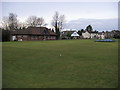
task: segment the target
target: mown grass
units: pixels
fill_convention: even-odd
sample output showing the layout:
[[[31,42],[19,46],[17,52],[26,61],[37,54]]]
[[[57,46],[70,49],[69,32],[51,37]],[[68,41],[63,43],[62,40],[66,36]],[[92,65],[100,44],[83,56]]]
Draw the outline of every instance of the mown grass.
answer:
[[[118,85],[118,42],[95,42],[92,40],[60,40],[58,41],[40,41],[20,42],[4,42],[3,45],[3,88],[116,88]]]

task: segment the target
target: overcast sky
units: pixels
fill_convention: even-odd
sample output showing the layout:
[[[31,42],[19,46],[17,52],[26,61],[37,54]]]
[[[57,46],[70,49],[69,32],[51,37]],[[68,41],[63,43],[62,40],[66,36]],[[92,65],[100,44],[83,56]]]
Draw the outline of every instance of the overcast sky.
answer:
[[[46,23],[50,24],[51,21],[55,11],[57,11],[61,14],[64,14],[66,17],[66,22],[69,24],[69,21],[71,24],[71,21],[76,20],[79,24],[78,19],[82,18],[82,20],[80,21],[84,22],[84,20],[95,19],[104,19],[104,20],[108,19],[117,20],[118,17],[118,3],[116,2],[3,2],[2,5],[2,15],[4,16],[8,16],[10,12],[15,13],[19,16],[18,17],[19,21],[23,22],[30,16],[34,15],[39,17],[43,17],[45,19]],[[111,27],[111,29],[118,29],[116,28],[117,26],[117,21],[116,21],[115,25],[116,27]],[[65,28],[69,28],[69,26],[70,25],[66,25],[67,27]],[[76,27],[70,27],[71,29]],[[96,28],[99,29],[99,28],[100,27]],[[83,28],[85,27],[80,27]],[[113,22],[112,24],[114,24]]]

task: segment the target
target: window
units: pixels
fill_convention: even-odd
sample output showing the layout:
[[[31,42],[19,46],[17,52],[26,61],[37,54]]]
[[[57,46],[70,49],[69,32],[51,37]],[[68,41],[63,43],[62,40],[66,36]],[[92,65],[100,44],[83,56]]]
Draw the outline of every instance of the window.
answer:
[[[26,38],[27,36],[28,35],[24,35],[22,36]]]
[[[49,35],[48,38],[49,39],[51,39]]]
[[[19,38],[20,38],[23,36],[21,35],[16,36]]]
[[[34,39],[35,37],[36,36],[31,36],[31,39]]]
[[[37,39],[37,36],[31,36],[31,39]]]

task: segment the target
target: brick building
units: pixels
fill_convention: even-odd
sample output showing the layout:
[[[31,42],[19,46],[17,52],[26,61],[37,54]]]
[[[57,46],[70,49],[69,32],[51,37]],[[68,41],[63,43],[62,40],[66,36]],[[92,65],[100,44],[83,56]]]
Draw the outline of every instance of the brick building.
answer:
[[[30,41],[45,40],[56,40],[56,33],[52,31],[52,30],[45,27],[28,27],[28,28],[20,30],[15,30],[11,31],[10,36],[10,40],[12,41],[16,41],[14,40],[19,41]]]

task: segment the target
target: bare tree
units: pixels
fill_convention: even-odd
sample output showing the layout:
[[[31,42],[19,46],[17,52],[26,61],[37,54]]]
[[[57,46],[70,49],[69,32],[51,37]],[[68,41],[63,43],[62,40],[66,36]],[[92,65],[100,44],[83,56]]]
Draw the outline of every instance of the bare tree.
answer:
[[[59,15],[58,11],[57,13],[56,11],[53,17],[52,24],[52,25],[55,29],[57,35],[57,39],[59,39],[60,35],[60,32],[63,27],[63,23],[65,20],[65,16],[63,15]]]
[[[57,36],[57,40],[60,36],[59,23],[59,13],[57,12],[55,12],[55,15],[53,17],[52,24],[55,29]]]
[[[63,29],[63,25],[65,21],[65,15],[60,15],[59,20],[59,26],[60,30]]]
[[[2,24],[5,30],[6,29],[9,30],[7,29],[12,30],[18,29],[18,22],[17,15],[13,13],[9,13],[9,14],[8,18],[7,16],[4,16],[2,20]]]
[[[41,17],[39,18],[38,16],[37,21],[37,25],[40,25],[40,27],[45,24],[45,22],[43,18]]]
[[[37,17],[35,16],[31,16],[29,17],[28,17],[27,21],[26,21],[28,25],[28,26],[32,26],[35,27],[37,23]]]
[[[40,27],[45,24],[45,22],[43,18],[41,17],[34,16],[30,16],[27,20],[28,27],[29,26],[34,26],[32,27],[40,26]]]
[[[9,24],[9,18],[5,16],[2,18],[2,25],[5,30],[8,30],[9,26],[8,28]]]
[[[9,16],[9,29],[12,30],[17,29],[18,25],[17,22],[18,24],[17,15],[13,13],[10,13]]]

